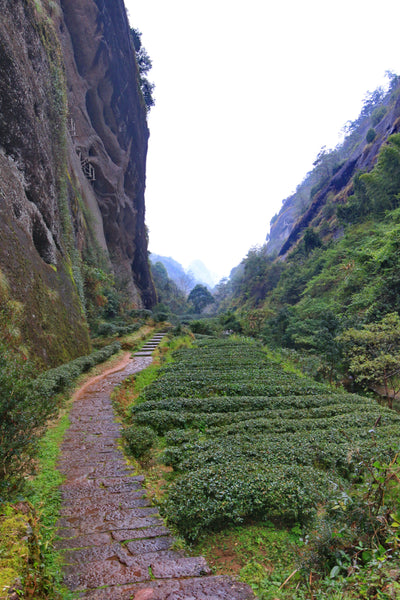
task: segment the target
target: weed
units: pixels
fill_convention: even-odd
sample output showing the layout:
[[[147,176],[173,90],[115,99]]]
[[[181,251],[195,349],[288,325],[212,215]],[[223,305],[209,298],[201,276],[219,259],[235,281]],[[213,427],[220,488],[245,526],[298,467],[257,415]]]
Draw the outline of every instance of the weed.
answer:
[[[61,554],[54,549],[54,537],[61,504],[61,497],[59,487],[64,479],[57,469],[56,465],[60,450],[60,445],[65,432],[69,425],[68,415],[64,414],[47,432],[40,442],[38,473],[37,477],[30,483],[31,492],[29,496],[36,513],[38,521],[38,541],[35,550],[36,558],[33,571],[31,575],[33,579],[37,577],[37,572],[41,573],[41,580],[40,585],[44,598],[51,597],[57,594],[56,589],[65,591],[62,585],[61,566]]]

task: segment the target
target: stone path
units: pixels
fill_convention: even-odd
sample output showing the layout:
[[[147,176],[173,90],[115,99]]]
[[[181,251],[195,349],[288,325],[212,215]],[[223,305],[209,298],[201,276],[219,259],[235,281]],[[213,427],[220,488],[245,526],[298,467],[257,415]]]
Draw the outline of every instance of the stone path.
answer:
[[[76,599],[100,600],[249,600],[255,597],[247,585],[233,581],[227,577],[212,576],[204,557],[188,557],[173,549],[174,540],[155,507],[146,498],[142,476],[134,476],[132,470],[127,466],[118,444],[121,427],[116,423],[110,399],[112,389],[130,375],[143,369],[151,363],[151,353],[159,342],[162,336],[154,336],[153,340],[118,370],[96,378],[88,385],[84,386],[75,401],[70,414],[71,425],[64,439],[59,469],[66,477],[62,487],[62,509],[59,524],[59,548],[63,550],[65,560],[64,581]]]

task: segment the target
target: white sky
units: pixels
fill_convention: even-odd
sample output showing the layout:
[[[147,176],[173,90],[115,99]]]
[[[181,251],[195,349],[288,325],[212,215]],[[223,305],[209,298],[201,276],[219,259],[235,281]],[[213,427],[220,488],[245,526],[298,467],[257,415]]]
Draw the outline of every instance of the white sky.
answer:
[[[385,70],[400,73],[400,54],[397,29],[400,18],[400,2],[396,0],[338,0],[329,2],[319,0],[125,0],[131,24],[142,32],[142,42],[154,63],[148,78],[157,85],[154,94],[156,102],[149,115],[150,138],[147,167],[146,222],[150,231],[150,251],[172,257],[186,267],[193,259],[201,259],[219,278],[228,275],[254,245],[264,243],[271,217],[280,210],[282,200],[293,192],[309,170],[321,146],[335,147],[342,125],[358,116],[365,94],[383,83]]]

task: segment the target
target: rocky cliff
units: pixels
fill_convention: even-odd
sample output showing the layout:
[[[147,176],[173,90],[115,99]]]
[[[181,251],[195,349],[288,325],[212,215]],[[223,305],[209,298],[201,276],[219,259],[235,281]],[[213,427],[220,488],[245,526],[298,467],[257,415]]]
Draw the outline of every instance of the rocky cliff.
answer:
[[[28,347],[47,364],[54,364],[86,352],[90,346],[85,308],[85,262],[106,264],[118,285],[123,287],[133,307],[151,307],[156,300],[148,262],[144,194],[148,132],[145,107],[139,84],[139,77],[123,0],[0,0],[0,273],[6,284],[8,302],[17,303],[22,314],[21,327]]]
[[[321,160],[298,187],[295,194],[285,200],[279,214],[274,217],[270,224],[270,232],[267,238],[267,250],[269,254],[277,253],[283,257],[296,244],[308,227],[318,227],[329,221],[337,204],[344,204],[353,192],[353,176],[359,172],[369,172],[376,163],[379,152],[389,136],[400,131],[400,79],[394,75],[388,92],[375,104],[371,103],[354,124],[354,131],[346,138],[341,146],[323,156]],[[335,235],[335,224],[321,228],[328,230],[330,235]],[[372,141],[368,141],[368,135],[372,131],[374,136]]]

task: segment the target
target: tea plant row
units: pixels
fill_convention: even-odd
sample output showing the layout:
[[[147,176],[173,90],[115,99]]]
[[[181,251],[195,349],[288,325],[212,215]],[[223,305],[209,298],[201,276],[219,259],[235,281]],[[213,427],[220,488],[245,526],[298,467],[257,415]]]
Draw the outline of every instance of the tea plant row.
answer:
[[[173,361],[161,373],[160,377],[144,390],[136,405],[131,410],[132,423],[130,443],[139,455],[159,436],[158,445],[165,447],[161,456],[164,464],[174,467],[175,477],[170,487],[165,506],[167,516],[188,539],[196,539],[203,530],[249,519],[268,519],[272,517],[292,521],[307,521],[324,498],[331,497],[346,485],[346,480],[362,472],[363,461],[374,456],[387,460],[394,455],[400,436],[400,416],[370,400],[353,394],[335,393],[327,386],[283,369],[280,365],[268,359],[261,346],[245,338],[237,340],[203,340],[194,347],[176,352]]]

